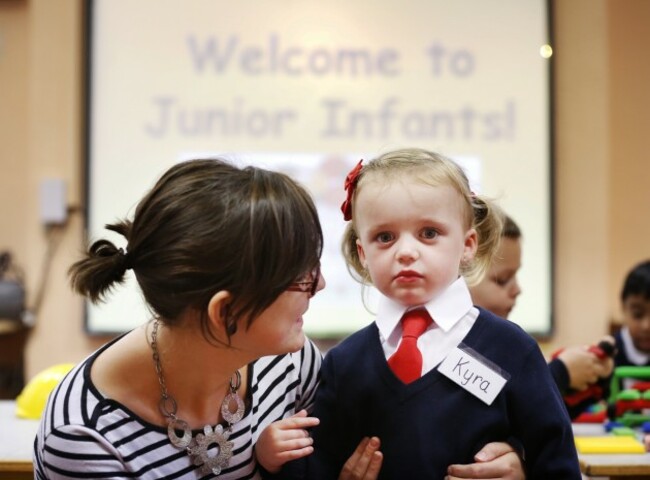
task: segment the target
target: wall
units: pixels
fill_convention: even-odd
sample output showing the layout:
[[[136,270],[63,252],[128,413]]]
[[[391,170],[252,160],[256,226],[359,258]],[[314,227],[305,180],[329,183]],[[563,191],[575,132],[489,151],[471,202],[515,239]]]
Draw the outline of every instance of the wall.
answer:
[[[609,148],[609,115],[608,92],[609,85],[608,22],[607,1],[570,1],[555,1],[554,27],[556,143],[555,156],[555,198],[556,254],[555,258],[556,336],[553,343],[568,344],[593,341],[596,336],[606,332],[608,320],[609,258],[609,240],[608,213],[610,201],[608,178]]]
[[[83,332],[82,302],[71,293],[67,284],[66,271],[81,249],[83,236],[82,218],[78,213],[71,216],[65,230],[46,231],[40,222],[38,203],[40,182],[46,178],[61,178],[66,182],[68,203],[80,206],[83,180],[81,141],[82,111],[82,2],[78,0],[2,0],[0,4],[0,24],[2,40],[2,51],[0,59],[0,92],[3,107],[0,112],[0,125],[4,127],[0,133],[0,189],[2,193],[0,211],[3,226],[0,230],[0,249],[12,251],[17,264],[25,270],[29,306],[34,306],[48,258],[52,259],[40,310],[25,353],[27,378],[55,363],[80,360],[100,344],[102,339],[89,338]]]
[[[26,234],[23,221],[24,211],[18,200],[24,199],[27,185],[27,172],[28,138],[27,134],[28,90],[26,79],[29,78],[28,62],[29,56],[28,25],[25,2],[10,1],[0,3],[0,221],[0,251],[9,246],[17,258],[25,258],[27,253],[26,246]]]
[[[649,257],[650,221],[647,214],[650,198],[645,153],[646,126],[650,124],[650,66],[644,53],[650,46],[650,2],[643,0],[564,0],[555,2],[556,158],[556,283],[556,333],[546,348],[590,341],[606,330],[610,319],[619,317],[617,293],[626,270],[636,260]],[[78,361],[106,339],[90,338],[83,333],[82,303],[67,287],[66,270],[82,248],[83,228],[80,214],[73,213],[65,231],[46,231],[40,224],[38,209],[38,185],[43,178],[60,177],[66,181],[70,205],[81,205],[83,177],[82,138],[83,107],[82,34],[83,4],[81,0],[1,0],[0,5],[0,201],[0,250],[9,249],[26,272],[29,301],[34,304],[50,236],[60,242],[53,256],[46,293],[26,351],[27,377],[56,362]]]
[[[643,0],[626,0],[622,2],[608,2],[609,30],[610,81],[608,90],[609,104],[609,122],[610,142],[608,168],[610,206],[609,213],[610,244],[609,249],[609,304],[618,306],[621,286],[631,266],[644,259],[650,259],[650,156],[648,146],[650,123],[650,62],[649,58],[650,40],[650,2]],[[619,311],[617,307],[609,312],[613,318],[620,318]]]

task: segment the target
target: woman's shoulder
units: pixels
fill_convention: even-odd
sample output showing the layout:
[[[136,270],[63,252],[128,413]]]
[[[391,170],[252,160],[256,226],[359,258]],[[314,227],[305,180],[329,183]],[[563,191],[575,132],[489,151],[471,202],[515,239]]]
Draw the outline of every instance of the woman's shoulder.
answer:
[[[291,378],[298,377],[301,371],[313,369],[317,371],[320,366],[322,359],[322,355],[320,351],[313,341],[306,337],[305,343],[301,349],[296,352],[278,355],[272,355],[261,357],[250,364],[249,371],[252,375],[253,383],[258,382],[267,382],[269,378],[276,382],[279,377],[286,378]]]
[[[133,414],[117,402],[111,400],[101,388],[95,382],[92,374],[93,368],[100,360],[101,356],[124,336],[120,336],[99,348],[75,366],[70,371],[53,390],[49,398],[44,414],[47,418],[49,428],[60,428],[66,425],[77,425],[95,428],[104,414],[119,411],[121,416],[133,416]]]
[[[41,420],[52,430],[67,425],[84,423],[88,417],[88,402],[95,397],[90,378],[90,368],[98,353],[97,351],[71,369],[65,376],[54,388],[50,394]]]

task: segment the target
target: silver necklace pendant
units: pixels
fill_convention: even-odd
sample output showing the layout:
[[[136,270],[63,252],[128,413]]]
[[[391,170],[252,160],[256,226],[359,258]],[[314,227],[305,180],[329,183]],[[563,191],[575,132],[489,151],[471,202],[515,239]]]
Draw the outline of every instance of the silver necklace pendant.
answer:
[[[188,448],[187,450],[194,464],[201,467],[200,472],[204,475],[211,473],[218,476],[223,468],[227,467],[232,456],[234,443],[228,440],[230,432],[226,430],[219,424],[214,429],[209,425],[204,426],[204,433],[197,434],[194,440],[196,445]],[[217,452],[213,456],[209,452],[210,446],[215,444],[217,445]]]
[[[243,418],[245,407],[244,402],[238,394],[238,390],[241,385],[241,374],[237,370],[230,379],[229,392],[224,398],[221,405],[221,412],[223,419],[229,424],[226,430],[218,423],[214,429],[209,425],[205,425],[204,433],[200,433],[194,438],[187,422],[177,417],[178,406],[174,397],[168,393],[158,350],[158,334],[159,322],[157,318],[153,325],[150,344],[155,368],[161,388],[161,397],[159,401],[159,410],[168,421],[167,432],[170,443],[176,447],[185,449],[194,465],[199,466],[202,475],[212,474],[219,475],[223,468],[227,467],[233,455],[234,443],[228,440],[233,425]],[[216,453],[210,454],[209,451],[212,446],[216,446]],[[233,412],[230,407],[233,401],[236,406]],[[182,437],[177,434],[176,430],[183,431]]]
[[[173,418],[168,420],[168,426],[167,430],[170,441],[175,447],[180,448],[185,448],[189,446],[192,440],[192,434],[187,422],[184,421],[177,418]],[[179,437],[176,433],[176,430],[183,430],[183,436]]]
[[[221,408],[221,413],[223,418],[228,424],[232,425],[238,422],[243,418],[245,407],[244,403],[240,396],[235,391],[227,394],[222,403]],[[231,411],[230,406],[233,401],[236,405],[236,410],[233,412]]]

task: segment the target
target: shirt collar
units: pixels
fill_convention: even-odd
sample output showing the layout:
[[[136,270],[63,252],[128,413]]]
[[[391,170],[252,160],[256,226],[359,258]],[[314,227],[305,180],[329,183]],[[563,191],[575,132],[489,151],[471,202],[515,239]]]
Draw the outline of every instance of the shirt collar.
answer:
[[[423,305],[434,320],[436,325],[445,332],[449,331],[456,323],[468,313],[473,306],[468,287],[462,275],[450,285],[440,294],[435,298]],[[382,295],[379,301],[376,323],[383,338],[389,338],[399,324],[402,317],[408,308]]]
[[[634,364],[643,366],[647,364],[650,360],[650,355],[644,353],[640,351],[635,347],[628,327],[623,327],[621,331],[621,336],[625,349],[625,353],[630,361]]]

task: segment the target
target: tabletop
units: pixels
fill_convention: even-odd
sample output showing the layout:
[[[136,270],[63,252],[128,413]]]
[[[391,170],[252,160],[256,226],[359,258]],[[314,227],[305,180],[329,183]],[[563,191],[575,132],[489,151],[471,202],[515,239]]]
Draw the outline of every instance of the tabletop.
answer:
[[[642,454],[579,454],[580,467],[583,474],[593,477],[608,477],[612,480],[639,480],[646,479],[650,480],[650,453]],[[573,424],[573,431],[576,436],[607,435],[602,424]]]
[[[3,400],[0,403],[0,479],[12,479],[16,480],[29,478],[33,478],[32,453],[34,440],[40,420],[29,420],[17,418],[15,414],[15,401]]]

